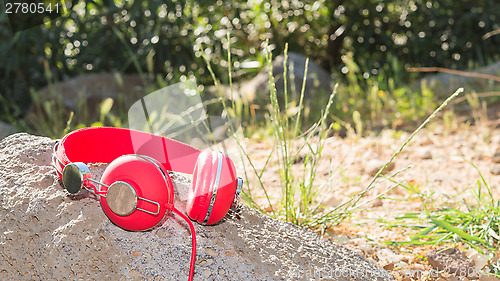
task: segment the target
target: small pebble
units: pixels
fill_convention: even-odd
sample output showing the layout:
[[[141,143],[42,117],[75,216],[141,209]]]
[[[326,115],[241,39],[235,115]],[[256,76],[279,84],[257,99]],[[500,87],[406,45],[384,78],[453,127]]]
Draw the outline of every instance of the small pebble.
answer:
[[[491,174],[496,175],[500,175],[500,164],[495,164],[497,165],[492,166],[490,169]]]
[[[211,265],[214,261],[211,259],[207,259],[209,260],[201,260],[199,263],[200,266],[207,266]]]
[[[418,154],[420,158],[425,160],[432,159],[432,154],[430,150],[431,149],[420,149],[418,152]]]
[[[373,159],[369,161],[368,161],[365,166],[365,171],[371,176],[375,176],[378,171],[386,164],[386,162],[379,160]],[[383,173],[385,174],[387,172],[393,170],[395,166],[394,162],[391,162],[386,168]]]
[[[374,250],[372,246],[365,242],[363,242],[358,244],[358,248],[363,251],[363,253],[367,256],[372,255],[374,252]]]
[[[372,207],[379,207],[383,205],[383,200],[379,198],[376,198],[372,203]]]
[[[497,278],[493,276],[489,275],[481,275],[479,279],[479,281],[500,281],[500,279]]]
[[[215,257],[218,255],[217,252],[216,252],[213,250],[209,248],[205,248],[205,252],[210,255],[210,256]]]
[[[388,264],[393,264],[401,261],[401,258],[397,255],[391,250],[386,248],[385,248],[378,251],[377,254],[378,259],[383,263]]]
[[[442,248],[438,250],[432,250],[427,252],[427,259],[430,265],[434,268],[440,270],[444,270],[449,273],[453,274],[453,273],[465,271],[469,270],[473,270],[474,262],[466,256],[464,252],[457,248]]]
[[[137,257],[141,256],[141,252],[139,251],[136,251],[132,252],[131,256],[133,257]]]
[[[474,267],[476,271],[478,271],[482,269],[488,262],[488,258],[487,256],[480,253],[476,250],[475,249],[471,249],[467,251],[467,255],[474,263]]]
[[[492,158],[492,162],[495,163],[500,163],[500,148],[498,148],[494,154]]]

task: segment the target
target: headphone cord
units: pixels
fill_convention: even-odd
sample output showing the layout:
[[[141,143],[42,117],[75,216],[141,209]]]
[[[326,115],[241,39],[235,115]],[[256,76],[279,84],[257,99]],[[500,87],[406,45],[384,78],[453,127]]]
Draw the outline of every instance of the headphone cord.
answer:
[[[172,205],[171,206],[167,206],[167,208],[171,210],[184,219],[188,224],[191,232],[192,242],[192,250],[190,264],[189,276],[188,281],[192,281],[193,279],[194,271],[196,256],[196,235],[194,226],[190,219],[184,214],[177,209]]]

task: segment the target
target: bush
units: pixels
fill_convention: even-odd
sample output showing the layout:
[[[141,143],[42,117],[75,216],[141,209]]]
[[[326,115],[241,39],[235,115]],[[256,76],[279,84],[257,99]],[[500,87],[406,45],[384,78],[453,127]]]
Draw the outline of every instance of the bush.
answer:
[[[449,0],[433,1],[416,0],[412,1],[394,1],[384,2],[369,0],[350,0],[331,8],[334,16],[346,29],[342,38],[344,42],[343,52],[348,49],[354,50],[354,60],[360,64],[369,75],[384,73],[386,77],[396,77],[400,69],[391,70],[391,61],[394,57],[405,65],[418,66],[434,66],[463,69],[473,67],[477,64],[485,65],[499,58],[500,36],[492,37],[486,40],[481,38],[485,33],[500,28],[500,19],[496,11],[500,10],[500,2],[494,1],[469,1],[465,0],[453,1]]]
[[[13,34],[9,34],[9,25],[4,13],[0,18],[0,32],[5,40],[0,43],[0,54],[7,62],[0,65],[0,71],[6,73],[5,77],[0,78],[0,85],[3,90],[0,117],[5,119],[10,115],[12,120],[21,117],[29,104],[30,89],[38,89],[46,85],[49,81],[60,80],[86,72],[109,72],[113,71],[160,74],[168,80],[184,75],[203,78],[204,68],[202,59],[194,56],[193,51],[194,38],[195,18],[191,12],[194,8],[194,4],[181,1],[82,1],[74,1],[68,14],[43,25]]]
[[[392,77],[396,83],[406,82],[408,75],[403,70],[404,65],[463,68],[486,63],[499,58],[500,35],[484,40],[480,37],[488,31],[500,28],[496,13],[500,8],[500,2],[480,0],[472,2],[464,0],[425,1],[421,0],[406,1],[394,0],[381,2],[372,0],[329,1],[325,0],[283,1],[240,0],[196,1],[157,0],[145,1],[73,0],[67,15],[40,26],[10,35],[8,20],[5,13],[0,14],[0,35],[7,40],[0,41],[0,54],[4,59],[0,69],[5,75],[0,78],[1,95],[0,118],[14,120],[22,116],[30,102],[29,90],[42,88],[50,81],[59,80],[86,72],[109,72],[113,71],[149,73],[169,81],[181,79],[182,75],[196,77],[200,84],[212,83],[201,55],[206,53],[214,64],[214,72],[222,82],[227,82],[227,47],[229,38],[231,47],[233,79],[249,78],[260,68],[245,61],[258,61],[262,67],[265,57],[263,49],[268,39],[274,56],[281,54],[287,41],[290,51],[303,53],[327,69],[341,74],[350,71],[340,57],[349,53],[360,68],[360,81],[374,75],[380,83],[381,90],[389,86],[383,84],[387,77]]]

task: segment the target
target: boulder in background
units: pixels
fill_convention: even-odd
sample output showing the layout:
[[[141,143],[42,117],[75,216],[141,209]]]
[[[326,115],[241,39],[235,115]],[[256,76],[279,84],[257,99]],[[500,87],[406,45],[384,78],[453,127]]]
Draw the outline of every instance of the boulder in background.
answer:
[[[0,140],[17,131],[17,129],[11,125],[3,122],[4,121],[0,121]]]

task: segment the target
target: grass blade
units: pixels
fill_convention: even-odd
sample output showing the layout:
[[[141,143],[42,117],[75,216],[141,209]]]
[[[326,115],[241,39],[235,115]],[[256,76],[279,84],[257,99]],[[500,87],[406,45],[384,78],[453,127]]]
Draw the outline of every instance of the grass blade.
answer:
[[[446,230],[459,236],[463,239],[470,242],[474,241],[480,243],[489,248],[490,244],[486,241],[478,238],[469,234],[454,226],[443,220],[431,217],[430,219],[432,223]]]

